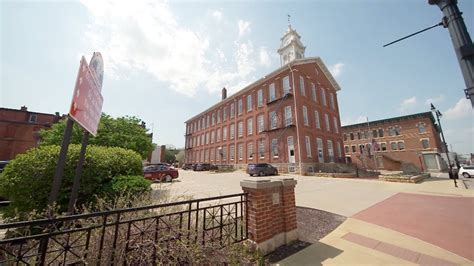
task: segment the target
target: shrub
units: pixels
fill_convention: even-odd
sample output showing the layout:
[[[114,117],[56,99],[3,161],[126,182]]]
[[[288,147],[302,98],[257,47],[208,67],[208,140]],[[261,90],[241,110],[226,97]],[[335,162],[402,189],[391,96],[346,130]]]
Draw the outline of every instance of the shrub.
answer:
[[[18,156],[7,165],[0,179],[0,194],[8,198],[12,202],[5,212],[5,216],[10,217],[14,216],[17,211],[20,216],[33,210],[42,211],[47,207],[47,203],[58,158],[60,146],[42,146],[38,148],[31,149],[24,154]],[[132,184],[125,185],[126,180],[136,180],[136,177],[128,179],[123,177],[119,178],[114,181],[114,177],[133,175],[134,176],[142,175],[142,165],[140,155],[133,151],[115,147],[88,146],[85,158],[78,197],[77,206],[90,203],[97,197],[101,197],[111,187],[110,183],[114,184],[117,189],[125,187],[131,190],[135,189]],[[59,195],[57,201],[59,211],[65,211],[69,200],[76,165],[78,160],[80,145],[70,145],[67,157]],[[134,181],[140,188],[145,184]]]
[[[140,195],[151,191],[151,186],[152,182],[143,178],[143,176],[138,176],[135,175],[131,176],[118,176],[113,178],[105,187],[104,192],[105,192],[113,197],[117,195],[124,195],[128,194],[133,195]]]

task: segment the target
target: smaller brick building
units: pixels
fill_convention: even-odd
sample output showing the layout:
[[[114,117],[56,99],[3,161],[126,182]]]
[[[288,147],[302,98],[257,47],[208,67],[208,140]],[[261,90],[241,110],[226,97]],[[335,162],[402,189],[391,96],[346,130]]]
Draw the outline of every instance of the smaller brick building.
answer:
[[[26,106],[24,106],[19,109],[0,108],[0,160],[13,160],[17,154],[23,153],[29,149],[37,146],[39,142],[39,131],[42,129],[51,127],[52,124],[58,122],[61,118],[60,113],[52,114],[33,112],[28,111]]]
[[[446,162],[441,158],[440,153],[444,151],[442,143],[440,139],[438,128],[431,112],[425,112],[404,116],[391,118],[375,121],[367,122],[344,126],[342,128],[346,161],[354,163],[360,167],[364,168],[384,170],[392,170],[397,171],[402,169],[402,165],[410,164],[424,171],[439,171],[447,168]]]

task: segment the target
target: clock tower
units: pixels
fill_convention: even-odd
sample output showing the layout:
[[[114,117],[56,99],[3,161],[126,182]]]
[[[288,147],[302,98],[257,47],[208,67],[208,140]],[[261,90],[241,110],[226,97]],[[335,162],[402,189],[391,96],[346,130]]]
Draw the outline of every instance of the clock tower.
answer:
[[[291,24],[288,24],[288,28],[281,39],[280,47],[277,51],[280,55],[280,62],[282,66],[296,59],[304,58],[305,47],[302,43],[300,39],[300,35],[293,29],[292,30]]]

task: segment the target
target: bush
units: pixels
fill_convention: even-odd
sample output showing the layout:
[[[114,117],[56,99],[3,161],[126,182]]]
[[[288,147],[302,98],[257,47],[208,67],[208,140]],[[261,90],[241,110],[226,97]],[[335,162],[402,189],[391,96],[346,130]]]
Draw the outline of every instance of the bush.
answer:
[[[128,194],[133,195],[140,195],[151,191],[151,186],[152,182],[146,179],[142,176],[138,176],[134,175],[135,176],[118,176],[113,178],[107,185],[104,190],[105,192],[113,197],[117,195],[124,195]]]
[[[5,216],[10,217],[27,213],[33,210],[41,211],[46,209],[60,148],[59,146],[42,146],[38,148],[31,149],[24,154],[18,156],[7,165],[0,179],[0,194],[8,198],[12,202],[5,212]],[[101,197],[106,193],[117,192],[109,187],[124,188],[131,190],[140,190],[145,184],[136,181],[137,177],[128,178],[118,176],[135,176],[142,175],[142,164],[140,155],[133,151],[115,147],[88,146],[82,174],[77,206],[91,203],[97,197]],[[80,145],[70,145],[63,176],[60,191],[57,202],[60,211],[66,211],[69,199],[76,165],[78,160]],[[136,180],[131,184],[125,185],[126,180]],[[133,188],[134,184],[138,184],[139,188]]]

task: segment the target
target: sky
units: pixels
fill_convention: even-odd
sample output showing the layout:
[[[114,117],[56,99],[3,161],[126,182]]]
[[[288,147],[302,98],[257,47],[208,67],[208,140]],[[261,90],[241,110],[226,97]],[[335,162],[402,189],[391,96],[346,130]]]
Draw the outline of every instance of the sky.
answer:
[[[457,153],[466,154],[474,151],[474,112],[463,93],[465,86],[447,28],[438,27],[383,49],[383,44],[438,23],[443,15],[437,6],[430,6],[427,0],[384,0],[254,1],[100,1],[96,0],[66,1],[1,1],[0,7],[0,107],[17,108],[24,105],[31,111],[50,113],[68,113],[81,56],[89,60],[95,50],[101,52],[104,58],[105,71],[102,92],[104,99],[103,112],[113,116],[135,116],[145,121],[156,143],[184,147],[185,121],[219,101],[221,89],[226,86],[231,94],[280,67],[279,57],[276,51],[280,44],[280,39],[288,26],[287,14],[291,14],[291,25],[301,36],[301,40],[306,47],[305,57],[321,57],[341,87],[338,98],[342,125],[393,117],[428,111],[432,102],[442,113],[441,123],[448,143]],[[474,1],[459,0],[459,5],[471,37],[474,27]]]

